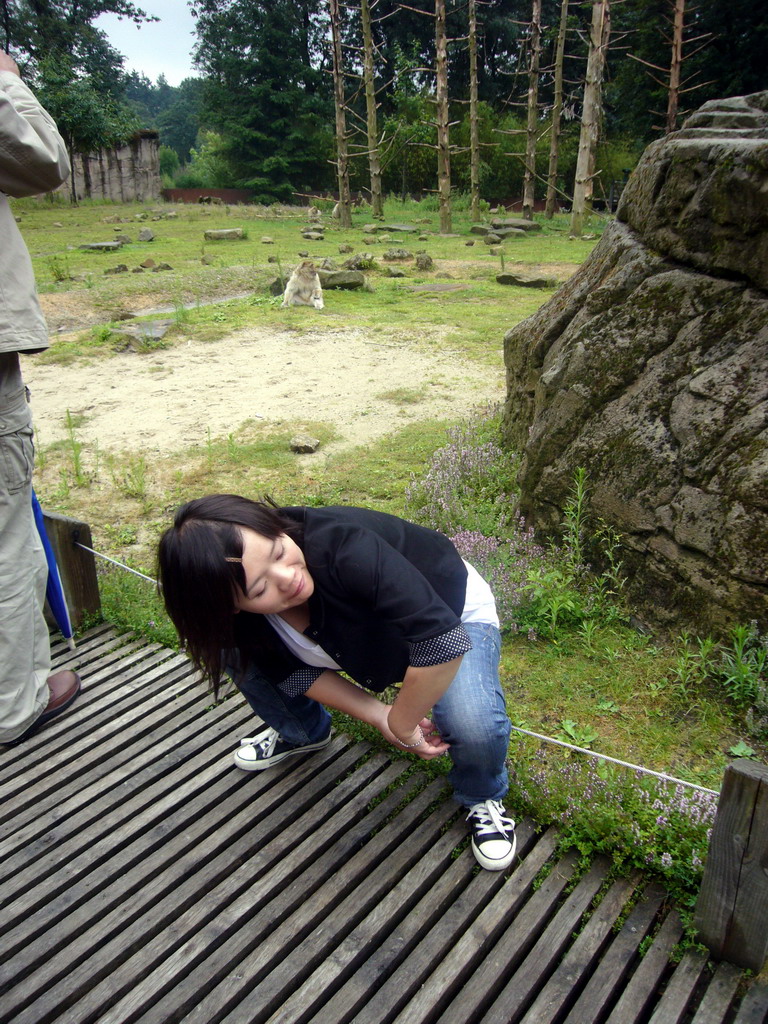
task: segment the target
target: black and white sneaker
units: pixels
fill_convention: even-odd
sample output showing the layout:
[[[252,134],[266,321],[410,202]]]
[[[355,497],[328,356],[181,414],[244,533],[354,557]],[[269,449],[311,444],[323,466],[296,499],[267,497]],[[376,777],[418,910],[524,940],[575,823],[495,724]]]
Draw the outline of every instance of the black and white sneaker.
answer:
[[[476,804],[471,807],[467,816],[472,832],[471,847],[476,860],[483,868],[493,871],[503,870],[511,864],[514,858],[516,849],[515,822],[507,816],[504,806],[498,801],[488,800]]]
[[[327,746],[331,739],[331,733],[323,740],[302,745],[293,745],[284,740],[275,729],[267,727],[256,736],[241,739],[239,748],[234,753],[235,766],[247,771],[258,771],[268,769],[289,757],[318,750]]]

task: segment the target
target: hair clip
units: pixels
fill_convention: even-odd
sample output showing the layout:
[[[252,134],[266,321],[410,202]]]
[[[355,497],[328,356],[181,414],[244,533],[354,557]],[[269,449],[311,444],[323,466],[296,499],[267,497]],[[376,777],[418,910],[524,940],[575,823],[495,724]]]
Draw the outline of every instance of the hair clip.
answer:
[[[238,563],[242,564],[242,560],[243,561],[241,557],[229,557],[225,556],[225,561],[234,563]]]

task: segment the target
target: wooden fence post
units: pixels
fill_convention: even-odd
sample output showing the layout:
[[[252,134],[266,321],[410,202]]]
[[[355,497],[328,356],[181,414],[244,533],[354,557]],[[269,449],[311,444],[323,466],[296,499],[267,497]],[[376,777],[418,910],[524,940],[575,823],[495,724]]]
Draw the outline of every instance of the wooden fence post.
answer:
[[[768,767],[747,759],[738,759],[726,768],[694,921],[700,939],[710,950],[714,957],[757,972],[761,970],[768,954]]]
[[[76,545],[78,542],[92,547],[91,533],[88,524],[53,513],[44,513],[44,522],[47,534],[55,554],[73,628],[77,629],[82,625],[85,614],[99,614],[101,607],[94,556]]]

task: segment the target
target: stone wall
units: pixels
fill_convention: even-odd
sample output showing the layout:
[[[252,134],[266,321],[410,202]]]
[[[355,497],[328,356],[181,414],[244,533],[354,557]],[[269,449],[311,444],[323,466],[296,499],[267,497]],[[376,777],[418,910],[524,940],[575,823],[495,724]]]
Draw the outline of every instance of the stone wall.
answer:
[[[159,164],[159,137],[156,131],[145,130],[137,133],[126,145],[110,150],[102,150],[88,156],[77,155],[74,162],[75,188],[78,199],[88,198],[113,200],[117,202],[154,201],[160,197],[161,183]],[[71,189],[69,183],[66,188]]]
[[[632,600],[648,619],[668,624],[692,624],[703,632],[754,619],[768,627],[768,131],[768,93],[708,103],[686,121],[681,130],[650,146],[626,187],[616,218],[581,269],[534,315],[505,336],[508,393],[503,424],[508,444],[523,454],[520,476],[522,511],[543,534],[556,532],[577,467],[588,469],[592,511],[621,532]]]

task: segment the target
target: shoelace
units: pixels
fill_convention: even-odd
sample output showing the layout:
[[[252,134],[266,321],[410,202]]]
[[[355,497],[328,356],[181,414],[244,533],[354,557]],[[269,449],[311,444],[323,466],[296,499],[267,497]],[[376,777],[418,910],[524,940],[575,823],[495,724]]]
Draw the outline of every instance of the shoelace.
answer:
[[[267,727],[256,735],[251,737],[245,737],[240,740],[240,746],[252,745],[259,748],[265,757],[270,756],[279,738],[279,733],[271,727]]]
[[[501,804],[495,801],[488,801],[472,808],[467,816],[468,821],[471,817],[477,821],[476,830],[478,834],[497,833],[505,835],[516,827],[514,820],[505,816],[505,810]]]

